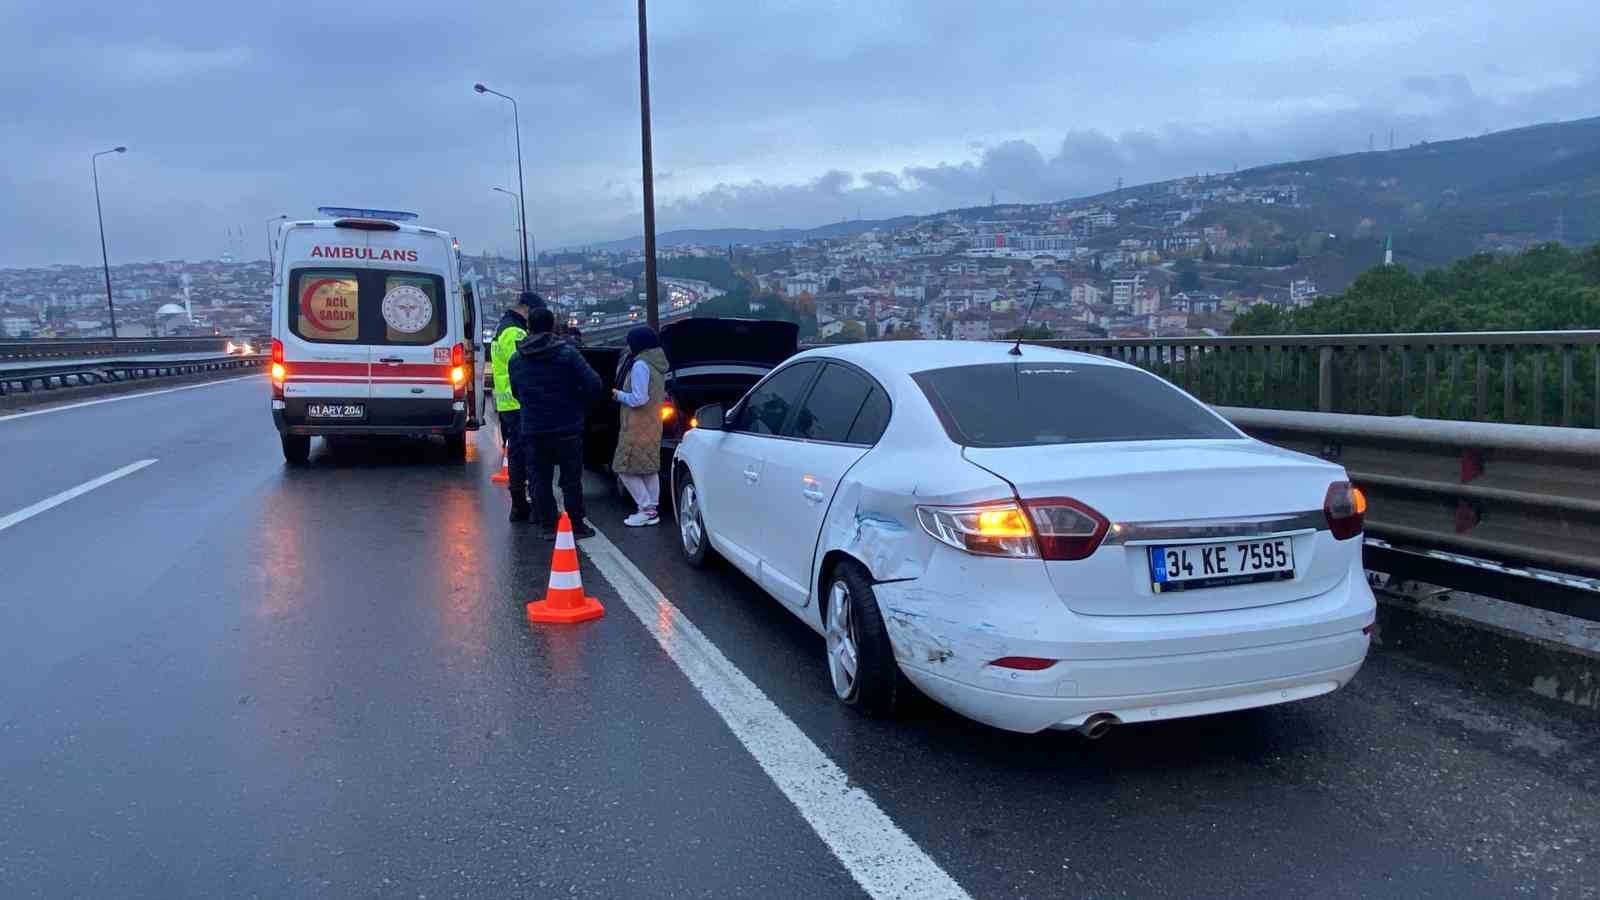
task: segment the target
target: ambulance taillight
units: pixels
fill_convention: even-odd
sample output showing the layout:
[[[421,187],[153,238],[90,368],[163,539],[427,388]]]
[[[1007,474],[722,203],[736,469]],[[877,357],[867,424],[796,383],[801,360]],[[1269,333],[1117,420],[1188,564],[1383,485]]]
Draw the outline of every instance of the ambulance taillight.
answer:
[[[284,361],[284,346],[281,340],[274,338],[271,343],[270,360],[270,372],[273,399],[283,399],[284,393],[284,383],[287,373]]]
[[[466,366],[466,351],[465,344],[458,342],[451,347],[451,365],[450,376],[452,385],[458,398],[463,394],[468,374]]]

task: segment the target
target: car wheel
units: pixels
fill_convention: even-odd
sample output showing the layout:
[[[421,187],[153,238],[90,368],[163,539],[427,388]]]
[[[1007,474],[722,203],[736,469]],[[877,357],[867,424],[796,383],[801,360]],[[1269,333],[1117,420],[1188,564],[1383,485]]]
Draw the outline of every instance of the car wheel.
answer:
[[[467,435],[463,434],[449,434],[445,435],[446,454],[449,461],[454,462],[463,462],[466,456]]]
[[[680,537],[680,545],[685,561],[692,567],[703,568],[708,564],[711,553],[708,535],[705,526],[697,487],[688,473],[684,471],[677,489],[676,515]]]
[[[846,704],[874,716],[891,716],[910,689],[898,666],[868,573],[857,563],[847,560],[833,570],[827,593],[826,649],[828,666],[836,696]]]
[[[282,450],[286,463],[293,465],[305,465],[309,458],[311,437],[307,435],[287,435],[281,435]]]

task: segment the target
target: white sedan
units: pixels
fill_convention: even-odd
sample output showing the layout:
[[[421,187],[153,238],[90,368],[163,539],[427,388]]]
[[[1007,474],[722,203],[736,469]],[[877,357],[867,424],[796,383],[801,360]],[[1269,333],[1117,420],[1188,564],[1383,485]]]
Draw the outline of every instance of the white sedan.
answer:
[[[720,554],[826,638],[826,661],[838,699],[873,714],[890,714],[910,683],[957,713],[1019,733],[1070,727],[1096,738],[1113,724],[1161,720],[1269,705],[1327,694],[1352,680],[1365,659],[1376,608],[1360,559],[1365,499],[1340,466],[1253,440],[1187,393],[1136,367],[1086,354],[994,343],[884,342],[807,351],[779,366],[730,409],[703,407],[679,447],[672,470],[683,554],[696,567]]]

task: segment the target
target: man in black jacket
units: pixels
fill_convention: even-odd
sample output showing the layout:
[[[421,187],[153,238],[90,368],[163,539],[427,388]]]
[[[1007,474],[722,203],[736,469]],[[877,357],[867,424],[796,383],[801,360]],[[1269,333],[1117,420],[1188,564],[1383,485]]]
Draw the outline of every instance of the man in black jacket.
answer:
[[[602,381],[574,347],[554,334],[554,314],[546,307],[533,308],[528,317],[529,335],[517,345],[517,353],[509,360],[508,371],[513,395],[521,406],[521,432],[525,447],[536,513],[547,540],[554,540],[557,514],[551,477],[558,466],[563,500],[577,538],[592,537],[595,531],[587,525],[582,490],[582,435],[587,405],[602,392]]]

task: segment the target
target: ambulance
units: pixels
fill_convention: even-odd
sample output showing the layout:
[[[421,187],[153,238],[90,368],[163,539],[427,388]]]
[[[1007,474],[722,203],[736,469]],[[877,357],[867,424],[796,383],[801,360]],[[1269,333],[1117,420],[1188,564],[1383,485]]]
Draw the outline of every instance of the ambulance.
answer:
[[[463,281],[458,246],[449,233],[413,224],[415,213],[323,206],[324,219],[284,222],[278,229],[279,259],[273,281],[270,357],[271,409],[287,463],[298,466],[308,461],[312,436],[442,436],[451,459],[464,460],[467,434],[482,425],[483,388],[475,372],[480,355],[481,309],[472,283]]]

